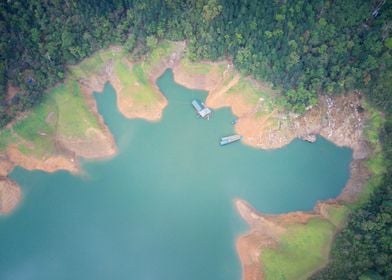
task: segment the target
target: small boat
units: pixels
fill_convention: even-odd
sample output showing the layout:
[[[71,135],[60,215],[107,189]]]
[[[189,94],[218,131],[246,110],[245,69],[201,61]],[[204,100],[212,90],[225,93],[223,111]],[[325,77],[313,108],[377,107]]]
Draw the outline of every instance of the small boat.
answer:
[[[231,123],[233,125],[235,125],[236,124],[238,119],[234,119]]]
[[[238,141],[242,138],[240,135],[232,135],[230,136],[222,137],[220,141],[220,145],[222,146]]]

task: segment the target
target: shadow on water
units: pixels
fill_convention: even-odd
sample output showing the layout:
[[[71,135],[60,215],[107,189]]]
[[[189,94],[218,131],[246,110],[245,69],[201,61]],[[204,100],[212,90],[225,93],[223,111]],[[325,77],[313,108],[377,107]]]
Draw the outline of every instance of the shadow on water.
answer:
[[[96,95],[99,110],[116,139],[119,151],[115,157],[109,160],[93,162],[82,162],[88,176],[75,177],[65,172],[47,173],[16,168],[10,176],[22,186],[24,193],[24,201],[16,212],[9,217],[0,219],[0,279],[228,279],[240,279],[241,269],[235,250],[235,237],[246,229],[234,208],[233,199],[239,197],[248,201],[259,210],[268,213],[279,213],[296,210],[311,210],[316,201],[337,196],[348,179],[351,154],[350,149],[340,148],[321,138],[313,145],[300,141],[294,141],[284,148],[271,151],[262,151],[237,143],[222,147],[218,143],[219,138],[234,132],[231,122],[234,117],[228,108],[215,111],[211,121],[197,119],[190,103],[193,98],[205,99],[206,92],[187,89],[173,82],[173,73],[169,70],[156,82],[169,101],[161,121],[152,123],[142,120],[127,120],[117,111],[113,87],[105,85],[104,93]]]

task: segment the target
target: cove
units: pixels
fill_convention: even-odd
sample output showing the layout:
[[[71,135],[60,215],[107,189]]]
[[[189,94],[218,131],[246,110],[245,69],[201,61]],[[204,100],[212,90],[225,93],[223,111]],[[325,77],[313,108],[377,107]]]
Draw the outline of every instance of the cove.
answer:
[[[117,110],[113,88],[107,84],[103,94],[96,94],[98,107],[115,138],[119,153],[112,159],[92,162],[83,161],[84,176],[74,176],[66,172],[47,173],[16,168],[10,176],[22,186],[24,198],[19,208],[9,217],[0,217],[0,279],[166,279],[214,279],[231,280],[240,279],[241,267],[235,249],[235,238],[247,229],[237,213],[233,203],[234,198],[242,198],[264,213],[280,213],[299,210],[311,210],[317,201],[337,197],[349,177],[349,166],[352,156],[350,149],[338,147],[320,137],[314,145],[297,140],[281,149],[262,151],[237,143],[223,147],[219,147],[219,138],[235,132],[231,122],[234,117],[228,108],[216,110],[210,121],[197,119],[190,103],[193,98],[205,99],[207,92],[190,90],[174,83],[172,71],[167,70],[156,83],[170,102],[160,122],[152,123],[141,120],[126,120]]]

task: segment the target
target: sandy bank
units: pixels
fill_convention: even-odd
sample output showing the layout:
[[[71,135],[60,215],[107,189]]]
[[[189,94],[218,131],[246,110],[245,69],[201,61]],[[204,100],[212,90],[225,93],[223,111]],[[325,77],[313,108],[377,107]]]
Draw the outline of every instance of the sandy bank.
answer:
[[[16,183],[6,178],[0,178],[0,214],[9,214],[16,207],[19,202],[21,198],[21,193],[20,189]]]

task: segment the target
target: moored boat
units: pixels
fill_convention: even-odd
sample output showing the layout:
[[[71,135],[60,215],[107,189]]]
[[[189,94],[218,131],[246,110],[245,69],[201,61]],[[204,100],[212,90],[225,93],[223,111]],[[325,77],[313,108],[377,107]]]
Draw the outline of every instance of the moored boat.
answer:
[[[224,137],[221,138],[220,143],[221,146],[225,145],[238,141],[242,138],[240,135],[235,134],[235,135],[228,136]]]

